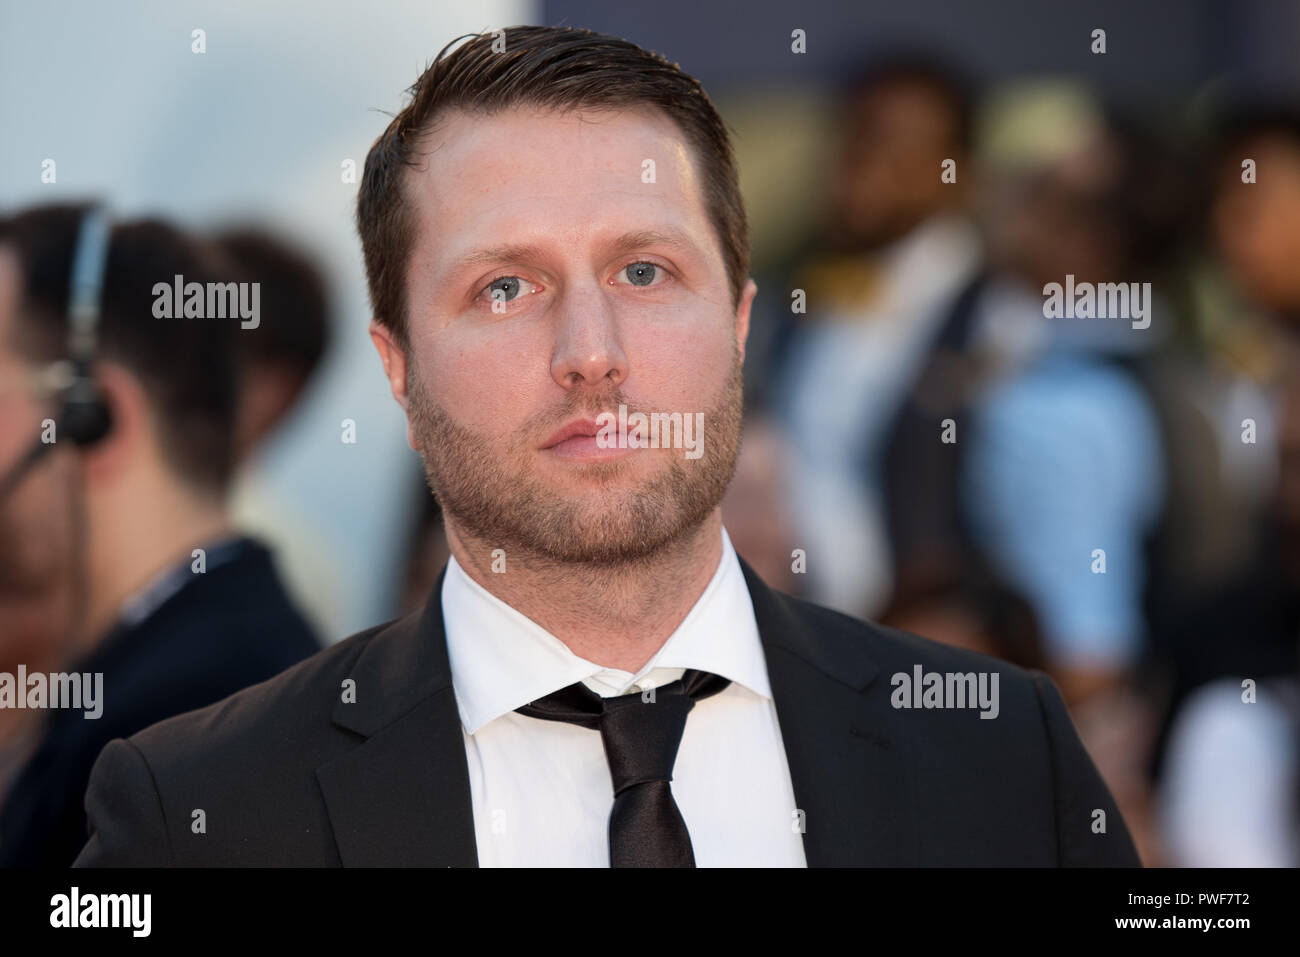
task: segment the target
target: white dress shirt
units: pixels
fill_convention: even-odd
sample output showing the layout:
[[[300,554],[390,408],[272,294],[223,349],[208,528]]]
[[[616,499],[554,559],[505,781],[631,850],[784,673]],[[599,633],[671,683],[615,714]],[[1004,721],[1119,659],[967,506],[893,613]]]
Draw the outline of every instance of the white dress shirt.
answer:
[[[750,596],[735,552],[724,529],[720,564],[701,597],[661,648],[637,674],[601,666],[575,655],[557,638],[480,586],[451,557],[441,595],[452,676],[465,741],[480,866],[609,866],[608,821],[614,796],[600,732],[579,726],[523,716],[513,709],[579,681],[603,697],[646,690],[679,679],[687,668],[708,671],[732,680],[722,692],[697,702],[689,715],[674,768],[671,790],[689,831],[697,866],[806,866],[793,790]]]
[[[1300,691],[1293,682],[1281,679],[1259,682],[1256,701],[1244,703],[1241,679],[1233,678],[1210,682],[1188,697],[1171,729],[1158,803],[1163,838],[1170,865],[1177,867],[1300,867],[1300,832],[1294,817],[1294,789],[1298,774],[1295,717]]]

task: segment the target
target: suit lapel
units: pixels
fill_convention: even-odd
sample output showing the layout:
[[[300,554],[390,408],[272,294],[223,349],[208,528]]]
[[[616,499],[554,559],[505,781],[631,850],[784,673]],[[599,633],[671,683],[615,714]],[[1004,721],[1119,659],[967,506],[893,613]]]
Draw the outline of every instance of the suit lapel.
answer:
[[[317,776],[344,866],[478,866],[475,833],[463,737],[450,674],[442,616],[440,575],[423,610],[378,631],[361,654],[350,677],[355,681],[355,702],[337,701],[332,716],[335,724],[364,737],[355,749],[317,768]]]
[[[478,866],[474,822],[462,731],[451,680],[442,615],[440,576],[424,609],[381,630],[370,641],[352,669],[357,701],[335,703],[333,722],[363,737],[360,745],[317,769],[317,776],[344,866]],[[906,795],[910,786],[886,688],[867,693],[880,674],[863,641],[825,611],[826,625],[814,634],[792,600],[768,588],[742,559],[741,564],[754,607],[798,809],[804,812],[803,842],[808,866],[895,866],[906,863],[915,834]]]
[[[798,809],[804,811],[804,849],[808,866],[899,866],[912,857],[908,850],[914,834],[906,795],[909,785],[895,727],[896,714],[888,705],[888,694],[878,686],[873,694],[867,691],[881,675],[862,637],[845,629],[832,612],[821,611],[827,622],[814,633],[791,599],[768,588],[742,559],[741,564],[752,599]]]

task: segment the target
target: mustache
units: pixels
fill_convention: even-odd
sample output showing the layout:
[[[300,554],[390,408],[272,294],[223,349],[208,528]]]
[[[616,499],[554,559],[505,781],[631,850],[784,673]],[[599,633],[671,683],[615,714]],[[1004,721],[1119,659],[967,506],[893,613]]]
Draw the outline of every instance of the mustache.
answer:
[[[625,407],[628,417],[638,413],[648,416],[658,410],[653,406],[646,406],[630,397],[618,386],[584,386],[570,391],[553,405],[529,415],[514,433],[513,452],[526,452],[535,447],[536,443],[555,433],[567,423],[579,417],[595,419],[602,413],[617,414],[620,405]],[[424,379],[413,366],[408,371],[407,381],[409,401],[408,416],[418,437],[435,441],[440,434],[453,433],[460,435],[467,441],[477,438],[472,429],[457,422],[428,392]],[[714,418],[730,401],[740,405],[743,401],[743,366],[740,355],[735,352],[731,372],[722,396],[716,400],[720,404],[709,415]]]
[[[613,388],[600,392],[570,392],[564,401],[551,408],[530,415],[519,432],[525,436],[542,438],[552,434],[567,423],[578,417],[595,418],[605,412],[616,414],[620,405],[626,406],[629,416],[635,412],[649,412],[628,398],[621,389]]]
[[[581,417],[595,418],[603,412],[616,414],[620,404],[626,407],[629,415],[635,412],[649,414],[651,410],[632,400],[620,388],[574,390],[554,405],[533,413],[525,419],[515,432],[516,438],[513,444],[517,449],[526,451],[573,419]],[[411,404],[410,413],[417,432],[423,435],[453,430],[469,435],[469,430],[455,421],[427,392],[422,381],[417,377],[408,385]]]

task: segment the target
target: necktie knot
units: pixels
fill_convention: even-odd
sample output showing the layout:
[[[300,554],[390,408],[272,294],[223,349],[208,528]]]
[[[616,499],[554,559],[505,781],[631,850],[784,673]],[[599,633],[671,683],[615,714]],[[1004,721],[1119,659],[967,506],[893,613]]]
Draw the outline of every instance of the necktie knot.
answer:
[[[687,827],[670,792],[673,769],[688,716],[696,701],[722,691],[730,680],[707,672],[687,670],[681,679],[646,692],[602,698],[578,682],[517,709],[519,713],[539,719],[571,723],[600,731],[615,796],[609,822],[611,866],[695,866]]]
[[[600,720],[600,729],[609,765],[615,795],[633,786],[651,781],[670,781],[687,717],[695,701],[680,689],[666,685],[665,689],[655,689],[653,694],[633,694],[605,700],[605,708]]]

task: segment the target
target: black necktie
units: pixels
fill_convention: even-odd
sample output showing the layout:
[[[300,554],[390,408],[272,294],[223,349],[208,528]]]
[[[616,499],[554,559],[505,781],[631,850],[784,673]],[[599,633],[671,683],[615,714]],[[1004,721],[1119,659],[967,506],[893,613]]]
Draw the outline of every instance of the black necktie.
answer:
[[[517,709],[519,713],[544,720],[561,721],[600,731],[608,763],[615,797],[608,824],[611,867],[695,867],[689,832],[671,793],[672,772],[686,720],[696,700],[721,692],[730,680],[708,672],[687,670],[681,679],[646,692],[603,698],[578,682]]]

